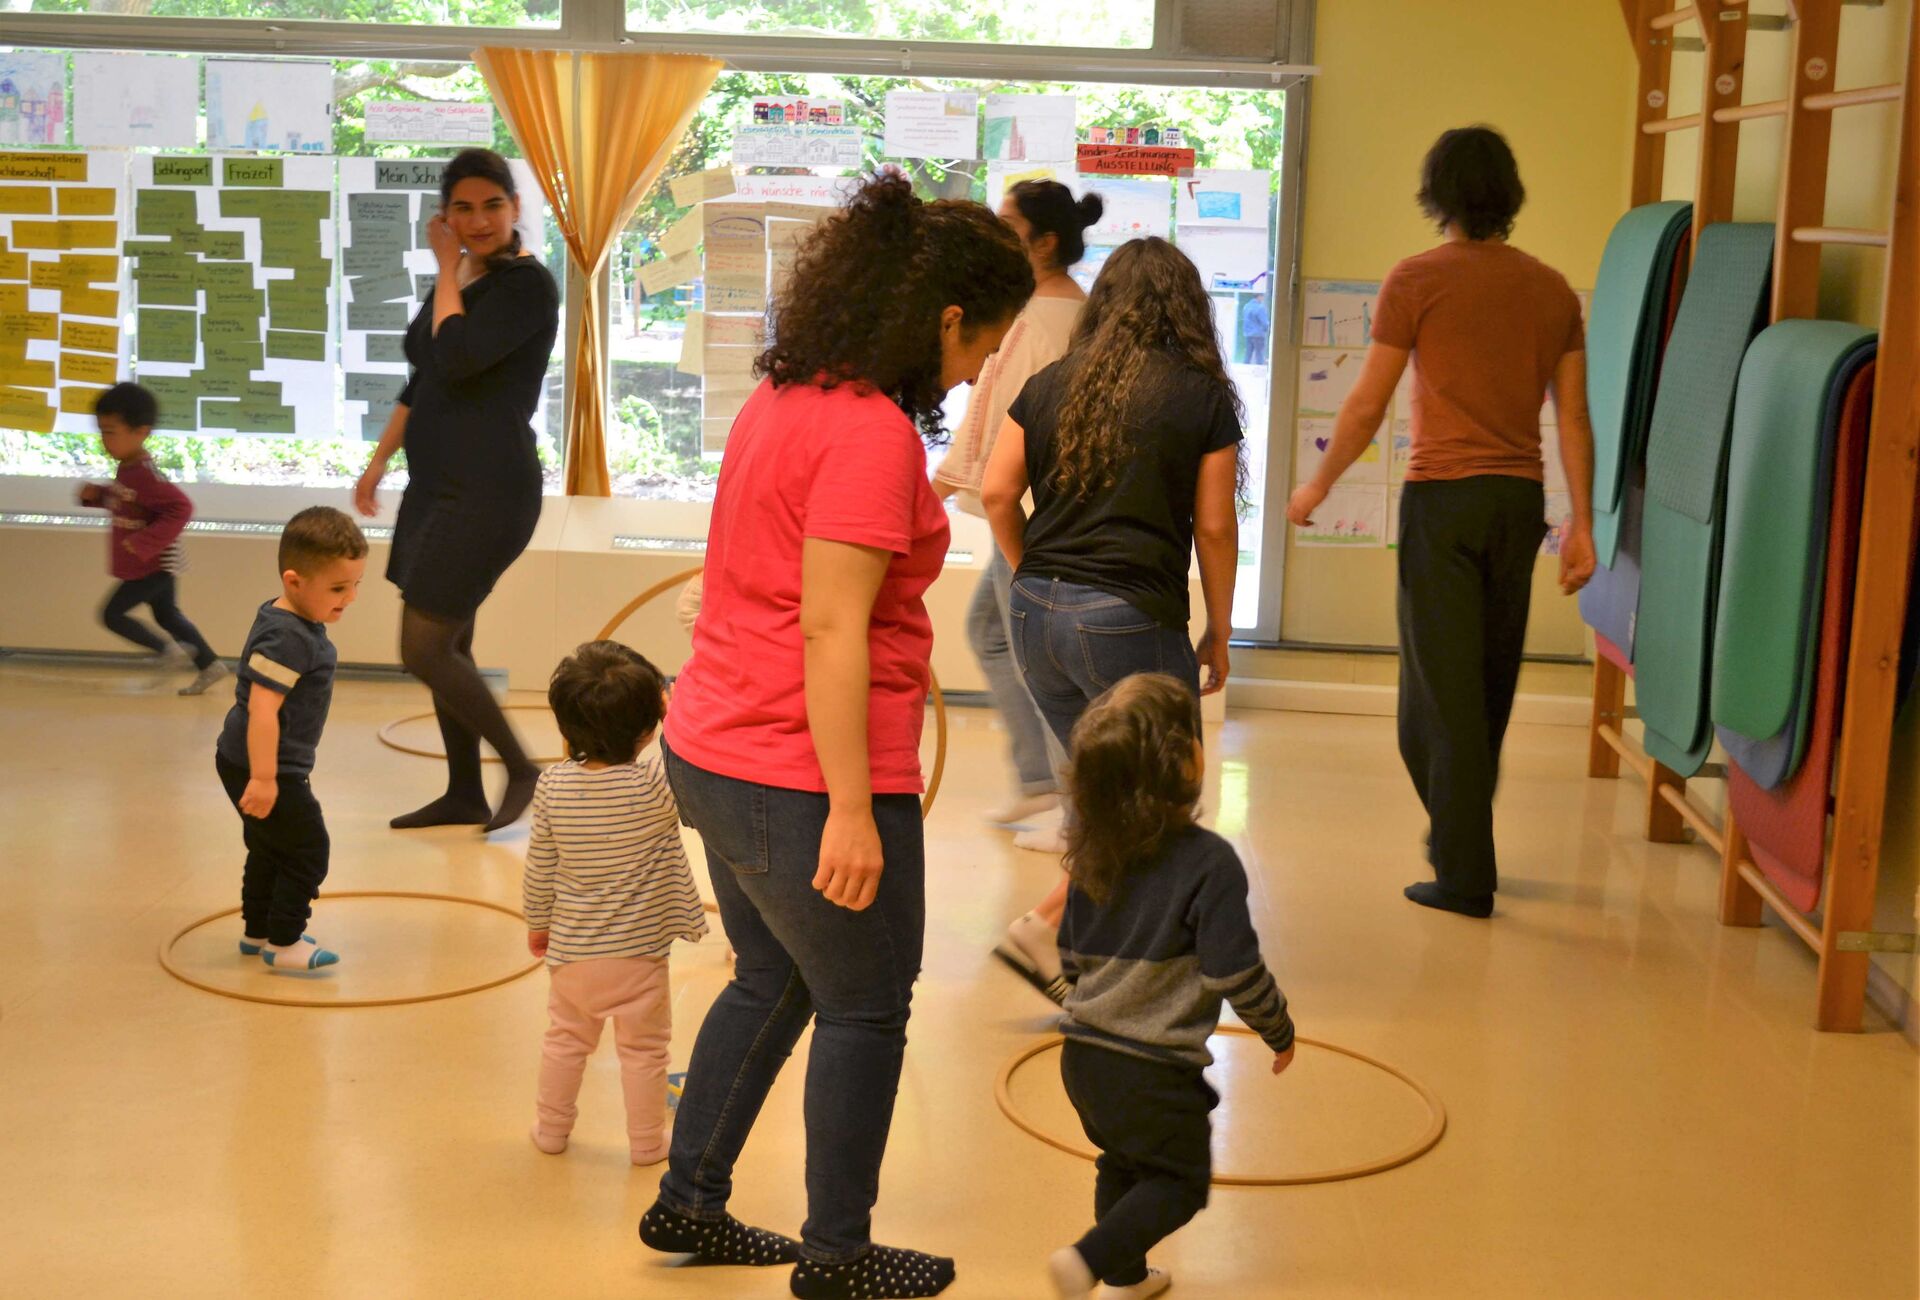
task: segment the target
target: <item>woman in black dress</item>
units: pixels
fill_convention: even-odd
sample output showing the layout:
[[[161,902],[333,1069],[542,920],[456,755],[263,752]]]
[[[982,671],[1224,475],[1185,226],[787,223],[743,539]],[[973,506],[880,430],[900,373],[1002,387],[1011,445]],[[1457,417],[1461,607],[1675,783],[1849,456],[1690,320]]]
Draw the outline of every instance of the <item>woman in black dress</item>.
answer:
[[[518,821],[531,800],[538,772],[478,671],[471,652],[477,609],[532,537],[541,510],[542,476],[530,421],[544,395],[547,367],[558,329],[559,293],[541,261],[520,247],[518,195],[506,161],[491,151],[469,148],[448,162],[441,185],[442,208],[427,229],[440,268],[432,297],[411,322],[404,348],[413,370],[355,495],[362,515],[376,513],[375,491],[395,450],[404,444],[410,478],[401,501],[387,572],[404,597],[400,655],[407,669],[430,687],[447,756],[449,781],[444,796],[391,822],[396,829],[472,823],[494,831]],[[497,751],[509,775],[500,807],[491,811],[481,780],[480,739]]]

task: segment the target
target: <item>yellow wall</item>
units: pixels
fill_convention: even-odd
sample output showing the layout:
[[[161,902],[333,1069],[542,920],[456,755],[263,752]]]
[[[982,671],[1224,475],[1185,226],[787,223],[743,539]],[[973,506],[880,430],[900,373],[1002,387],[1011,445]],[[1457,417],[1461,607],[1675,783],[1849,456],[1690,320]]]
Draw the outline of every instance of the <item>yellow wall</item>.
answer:
[[[1398,259],[1432,245],[1436,237],[1413,203],[1420,160],[1440,130],[1482,121],[1504,131],[1515,148],[1530,198],[1515,232],[1515,243],[1560,269],[1578,289],[1591,286],[1607,233],[1625,206],[1628,182],[1624,124],[1631,120],[1633,64],[1617,0],[1318,0],[1314,60],[1323,70],[1313,84],[1306,165],[1301,255],[1304,278],[1379,280]],[[1339,643],[1394,644],[1393,553],[1290,549],[1282,630],[1287,639]],[[1582,653],[1586,642],[1573,602],[1559,596],[1543,561],[1528,648],[1538,652]]]

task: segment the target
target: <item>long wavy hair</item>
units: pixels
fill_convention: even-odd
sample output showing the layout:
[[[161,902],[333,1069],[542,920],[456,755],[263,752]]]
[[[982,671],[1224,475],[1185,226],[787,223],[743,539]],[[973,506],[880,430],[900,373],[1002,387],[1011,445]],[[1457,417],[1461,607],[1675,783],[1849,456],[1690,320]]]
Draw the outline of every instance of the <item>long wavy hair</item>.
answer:
[[[1170,838],[1195,823],[1202,778],[1195,746],[1202,733],[1198,698],[1180,681],[1164,674],[1138,674],[1124,679],[1091,704],[1072,729],[1066,793],[1076,815],[1066,832],[1065,866],[1073,883],[1099,905],[1116,894],[1130,868],[1153,862]]]
[[[772,343],[756,362],[756,374],[770,376],[776,386],[807,382],[829,388],[848,382],[864,383],[894,400],[931,442],[943,438],[940,319],[947,306],[959,306],[963,339],[1012,320],[1032,294],[1035,283],[1028,257],[1012,229],[979,203],[959,201],[921,202],[904,176],[890,170],[866,179],[843,211],[822,223],[800,248],[788,280],[772,307]]]
[[[1129,413],[1151,357],[1158,355],[1206,376],[1227,392],[1237,418],[1244,421],[1244,406],[1227,374],[1215,324],[1213,304],[1192,261],[1165,239],[1151,237],[1125,243],[1108,258],[1091,292],[1074,331],[1065,370],[1066,390],[1057,421],[1055,486],[1066,495],[1081,499],[1114,483],[1127,454]]]

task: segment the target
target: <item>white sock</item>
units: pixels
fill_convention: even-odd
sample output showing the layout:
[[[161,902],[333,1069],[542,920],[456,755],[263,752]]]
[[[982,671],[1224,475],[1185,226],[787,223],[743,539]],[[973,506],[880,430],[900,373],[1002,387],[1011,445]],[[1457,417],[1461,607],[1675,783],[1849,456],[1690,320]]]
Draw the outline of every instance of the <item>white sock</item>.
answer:
[[[1049,1259],[1049,1274],[1060,1300],[1078,1300],[1089,1295],[1098,1281],[1075,1246],[1066,1246],[1055,1252]]]
[[[1172,1284],[1171,1274],[1159,1268],[1149,1267],[1147,1277],[1140,1282],[1126,1286],[1119,1286],[1102,1283],[1094,1293],[1094,1300],[1148,1300],[1165,1292]]]

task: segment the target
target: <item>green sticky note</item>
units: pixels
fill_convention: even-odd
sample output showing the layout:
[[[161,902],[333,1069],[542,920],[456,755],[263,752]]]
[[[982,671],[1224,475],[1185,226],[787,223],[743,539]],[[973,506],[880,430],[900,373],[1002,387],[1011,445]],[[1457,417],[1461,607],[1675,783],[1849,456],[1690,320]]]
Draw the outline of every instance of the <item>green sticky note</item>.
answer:
[[[235,288],[222,286],[207,289],[207,310],[209,314],[249,316],[256,320],[265,313],[266,297],[265,291],[254,288]]]
[[[194,432],[198,429],[197,409],[199,390],[197,383],[188,377],[156,375],[140,370],[135,379],[155,397],[158,408],[157,428],[170,431]]]
[[[143,306],[180,307],[192,308],[198,306],[199,298],[198,286],[192,283],[184,284],[163,283],[150,285],[144,282],[139,285],[137,293],[138,303]]]
[[[396,403],[405,382],[404,378],[398,375],[366,372],[346,372],[344,376],[344,394],[347,400],[368,402],[370,408],[389,408]]]
[[[262,368],[264,361],[263,343],[225,338],[206,338],[203,332],[203,344],[206,355],[206,366],[209,371],[236,369],[244,373]]]
[[[283,401],[283,386],[280,381],[264,380],[249,380],[245,385],[241,397],[251,405],[258,406],[280,405]]]
[[[325,290],[302,287],[287,281],[272,281],[268,288],[268,323],[271,328],[314,331],[326,331],[329,327],[329,314]]]
[[[228,312],[217,313],[210,311],[201,317],[201,338],[210,344],[217,342],[256,341],[259,336],[259,318]]]
[[[404,363],[406,359],[404,348],[405,335],[401,333],[370,333],[365,336],[367,361],[374,363]]]
[[[231,157],[223,159],[223,183],[230,187],[263,187],[280,188],[284,183],[284,160],[279,158]]]
[[[351,330],[380,331],[405,330],[409,322],[410,304],[406,302],[353,302],[347,306],[347,328]]]
[[[277,330],[269,329],[266,334],[265,355],[270,358],[306,361],[325,361],[327,336],[323,333]]]
[[[214,397],[238,400],[244,395],[248,380],[246,370],[229,367],[215,367],[211,365],[194,372],[194,376],[203,397]]]
[[[351,238],[348,248],[361,248],[384,251],[397,255],[403,253],[411,247],[412,241],[410,228],[406,222],[359,222],[352,227]]]
[[[435,202],[423,203],[421,211],[413,225],[414,246],[419,249],[427,249],[431,247],[428,235],[428,226],[440,210]]]
[[[355,278],[348,281],[351,301],[355,303],[384,302],[409,299],[413,288],[411,279],[404,272],[389,275]]]
[[[142,362],[175,362],[191,364],[197,359],[197,314],[192,311],[158,309],[142,305],[137,310],[137,354]]]
[[[254,288],[255,267],[246,262],[205,261],[200,264],[200,279],[202,284],[210,288]]]
[[[414,296],[416,300],[424,303],[433,297],[437,280],[437,273],[414,274]]]
[[[378,442],[384,433],[386,424],[391,415],[391,407],[386,410],[376,412],[370,411],[361,417],[361,436],[364,442]]]
[[[193,192],[149,189],[137,192],[135,210],[135,233],[144,236],[178,237],[199,230],[196,198]]]
[[[208,157],[173,156],[157,155],[153,158],[153,183],[157,185],[181,185],[210,186],[213,180],[212,167],[213,159]]]
[[[384,193],[355,193],[346,196],[348,218],[353,224],[356,237],[364,223],[390,223],[405,227],[410,219],[410,199],[406,194]]]
[[[240,430],[248,433],[292,435],[296,430],[296,414],[290,406],[263,406],[243,405],[240,412]]]
[[[363,277],[405,275],[404,254],[401,248],[370,245],[357,240],[342,251],[341,260],[343,273],[349,277]]]
[[[230,260],[242,260],[245,256],[245,243],[243,233],[211,231],[201,233],[199,251],[208,258]]]
[[[123,255],[134,258],[165,254],[176,254],[180,251],[176,242],[171,239],[129,239],[122,242]]]

